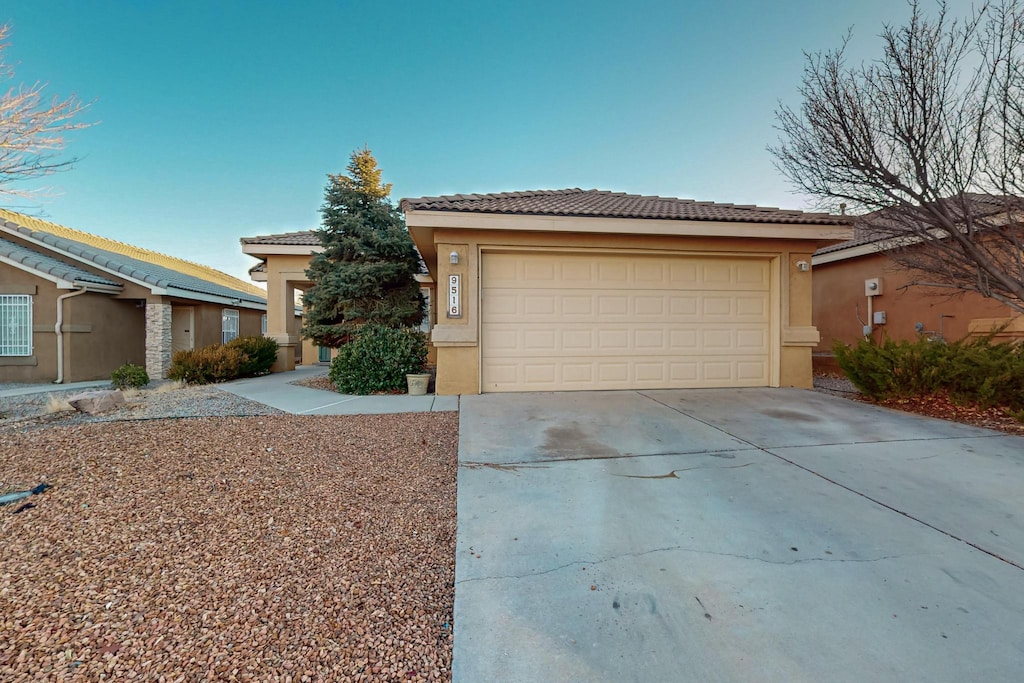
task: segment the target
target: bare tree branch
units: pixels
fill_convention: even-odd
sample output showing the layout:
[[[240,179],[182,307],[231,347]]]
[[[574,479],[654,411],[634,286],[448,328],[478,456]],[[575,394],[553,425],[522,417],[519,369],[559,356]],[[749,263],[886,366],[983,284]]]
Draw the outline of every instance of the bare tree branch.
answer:
[[[49,98],[44,96],[45,84],[38,82],[32,85],[12,85],[0,97],[0,195],[32,196],[33,191],[11,186],[23,181],[47,176],[69,169],[77,160],[73,158],[62,158],[61,154],[66,144],[64,134],[93,124],[75,121],[88,106],[73,95],[65,99],[56,96]],[[0,81],[14,79],[14,67],[3,58],[11,31],[9,24],[0,27]]]
[[[934,18],[928,18],[917,0],[910,1],[911,17],[906,25],[882,27],[883,55],[873,62],[850,66],[846,57],[849,34],[837,50],[806,55],[799,109],[781,105],[776,112],[779,144],[769,148],[777,167],[798,189],[819,199],[827,209],[845,202],[858,216],[858,237],[883,241],[896,264],[918,272],[914,285],[976,292],[1024,313],[1024,38],[1024,11],[1019,0],[985,4],[966,20],[951,19],[942,1]]]

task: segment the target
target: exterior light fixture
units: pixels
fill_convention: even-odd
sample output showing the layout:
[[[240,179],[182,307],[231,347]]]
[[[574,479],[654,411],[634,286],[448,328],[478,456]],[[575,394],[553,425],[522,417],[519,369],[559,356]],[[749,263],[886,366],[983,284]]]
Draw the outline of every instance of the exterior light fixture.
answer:
[[[799,272],[807,272],[810,268],[810,264],[805,260],[801,260],[796,262],[796,266]]]
[[[459,262],[459,255],[457,251],[452,251],[450,254],[450,263],[453,264],[458,264]]]

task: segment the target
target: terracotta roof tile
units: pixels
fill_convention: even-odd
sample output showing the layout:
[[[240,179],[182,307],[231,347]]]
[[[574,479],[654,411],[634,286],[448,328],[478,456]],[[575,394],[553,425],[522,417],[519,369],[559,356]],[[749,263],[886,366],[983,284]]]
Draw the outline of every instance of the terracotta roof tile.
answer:
[[[303,231],[241,238],[241,244],[287,245],[302,246],[321,246],[321,240],[314,230]]]
[[[881,209],[870,213],[851,217],[855,228],[855,238],[848,241],[824,247],[815,252],[815,255],[822,255],[877,242],[882,242],[893,237],[891,233],[880,233],[872,229],[872,224],[882,223],[886,222],[886,209]],[[1009,206],[1019,205],[1021,200],[1010,197],[972,193],[966,193],[963,210],[969,211],[977,218],[983,218],[994,215],[1007,210]],[[953,206],[951,210],[955,212],[962,210],[957,206]]]
[[[833,225],[847,225],[850,221],[849,217],[757,206],[705,202],[683,199],[640,195],[574,188],[561,190],[542,190],[486,194],[464,194],[401,200],[400,207],[403,211],[442,211],[502,214],[571,216],[682,220]]]

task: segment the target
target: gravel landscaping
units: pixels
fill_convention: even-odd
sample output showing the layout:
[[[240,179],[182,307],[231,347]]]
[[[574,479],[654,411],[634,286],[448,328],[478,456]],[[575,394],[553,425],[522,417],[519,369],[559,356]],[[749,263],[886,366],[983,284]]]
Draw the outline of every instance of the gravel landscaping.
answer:
[[[63,403],[66,398],[84,390],[48,390],[38,393],[0,398],[0,428],[22,421],[29,420],[63,424],[108,421],[154,419],[172,417],[237,416],[284,414],[277,409],[233,395],[214,386],[189,386],[166,382],[153,388],[125,391],[126,406],[118,410],[96,415],[78,413]]]
[[[430,413],[377,416],[304,417],[279,415],[81,422],[84,416],[19,419],[0,431],[0,493],[51,483],[52,489],[0,511],[0,680],[99,680],[441,681],[450,679],[454,567],[457,413]],[[169,394],[167,401],[196,412],[229,395],[210,387]],[[156,417],[153,405],[120,410],[130,416]],[[247,410],[259,405],[246,402],[228,407]],[[162,404],[153,397],[139,404]]]
[[[945,394],[905,398],[893,398],[882,401],[874,401],[860,394],[851,381],[845,377],[827,374],[816,374],[814,378],[814,390],[823,393],[882,406],[888,408],[995,430],[1014,435],[1024,436],[1024,422],[1006,409],[997,407],[982,408],[978,406],[958,403]]]

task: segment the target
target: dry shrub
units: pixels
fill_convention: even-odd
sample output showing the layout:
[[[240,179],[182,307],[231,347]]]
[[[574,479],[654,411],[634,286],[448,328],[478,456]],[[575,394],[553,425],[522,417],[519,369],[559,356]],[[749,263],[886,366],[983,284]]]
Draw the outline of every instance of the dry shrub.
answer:
[[[51,394],[47,396],[46,411],[47,414],[70,411],[75,409],[63,398]]]

